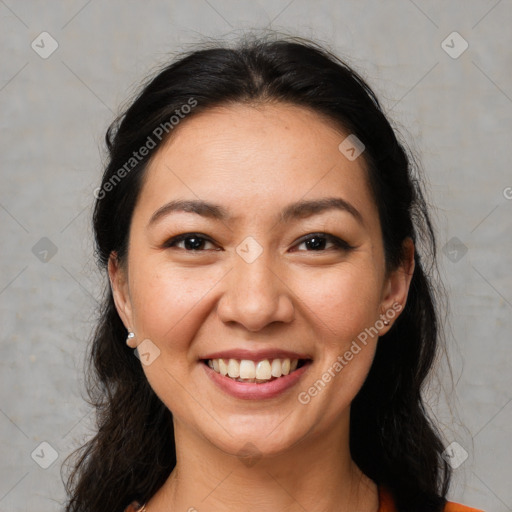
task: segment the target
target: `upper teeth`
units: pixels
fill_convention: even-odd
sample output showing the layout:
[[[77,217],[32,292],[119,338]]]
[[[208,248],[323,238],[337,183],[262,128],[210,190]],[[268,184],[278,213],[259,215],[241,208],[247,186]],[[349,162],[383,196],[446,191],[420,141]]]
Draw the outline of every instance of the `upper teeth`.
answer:
[[[291,360],[288,358],[284,359],[274,359],[271,361],[267,359],[261,360],[256,363],[252,360],[220,359],[213,359],[208,360],[208,365],[216,372],[235,379],[247,379],[265,381],[288,374],[296,369],[298,364],[298,359]]]

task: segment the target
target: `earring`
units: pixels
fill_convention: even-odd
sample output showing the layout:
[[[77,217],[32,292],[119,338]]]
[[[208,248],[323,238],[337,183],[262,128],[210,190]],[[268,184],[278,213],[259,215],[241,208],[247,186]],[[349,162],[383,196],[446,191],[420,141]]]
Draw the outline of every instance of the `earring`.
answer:
[[[129,347],[130,346],[130,342],[135,336],[136,335],[132,332],[129,332],[127,337],[126,339],[126,343]]]
[[[389,326],[390,324],[389,320],[385,319],[384,321],[383,319],[383,323],[385,326]]]

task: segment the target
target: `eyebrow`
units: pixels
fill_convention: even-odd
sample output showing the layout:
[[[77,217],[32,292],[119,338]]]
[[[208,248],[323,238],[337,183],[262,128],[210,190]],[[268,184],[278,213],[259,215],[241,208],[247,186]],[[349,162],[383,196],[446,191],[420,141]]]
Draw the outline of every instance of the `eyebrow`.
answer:
[[[328,197],[315,200],[302,200],[287,206],[278,214],[278,223],[284,223],[294,220],[302,219],[317,215],[330,210],[335,210],[347,212],[353,216],[360,224],[363,224],[363,218],[360,212],[349,202],[339,197]],[[222,221],[230,221],[233,217],[223,206],[202,200],[174,200],[167,203],[154,212],[149,221],[148,226],[149,227],[164,217],[175,212],[183,212],[194,213],[207,218]]]

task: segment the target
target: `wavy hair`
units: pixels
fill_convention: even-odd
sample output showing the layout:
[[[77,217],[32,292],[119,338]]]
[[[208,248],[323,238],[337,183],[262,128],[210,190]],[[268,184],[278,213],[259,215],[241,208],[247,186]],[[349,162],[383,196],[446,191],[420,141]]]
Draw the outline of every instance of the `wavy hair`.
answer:
[[[440,434],[427,412],[421,393],[436,358],[442,340],[439,317],[438,285],[434,285],[436,244],[418,168],[404,142],[400,142],[370,86],[349,65],[318,44],[299,38],[245,37],[230,46],[219,44],[185,53],[150,78],[127,110],[112,123],[105,135],[109,158],[96,199],[93,217],[97,259],[102,272],[107,273],[107,262],[113,250],[125,264],[131,218],[150,157],[173,135],[168,121],[193,99],[197,102],[184,121],[213,107],[235,103],[285,102],[308,108],[334,123],[346,133],[354,134],[365,145],[364,158],[371,190],[379,212],[387,269],[394,269],[403,261],[403,241],[409,237],[415,242],[415,266],[406,306],[390,331],[380,338],[368,378],[351,404],[350,447],[353,460],[374,483],[389,488],[399,512],[442,512],[451,477],[450,467],[442,457],[443,445]],[[65,487],[68,495],[65,512],[121,512],[132,500],[147,502],[164,483],[176,464],[172,415],[150,387],[141,366],[125,343],[127,332],[117,312],[110,287],[106,287],[87,362],[86,381],[89,398],[97,413],[97,433],[68,457],[75,461]],[[134,163],[133,152],[144,146],[153,133],[154,149]],[[154,134],[158,126],[168,126],[160,141]]]

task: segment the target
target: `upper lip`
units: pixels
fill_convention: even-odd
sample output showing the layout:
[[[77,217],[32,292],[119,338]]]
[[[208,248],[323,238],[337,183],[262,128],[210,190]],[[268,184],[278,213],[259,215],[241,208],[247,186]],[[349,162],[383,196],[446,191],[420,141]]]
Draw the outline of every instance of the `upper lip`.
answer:
[[[200,358],[205,360],[214,359],[230,359],[260,361],[266,359],[311,359],[311,355],[279,349],[268,348],[263,350],[234,349],[214,352]]]

